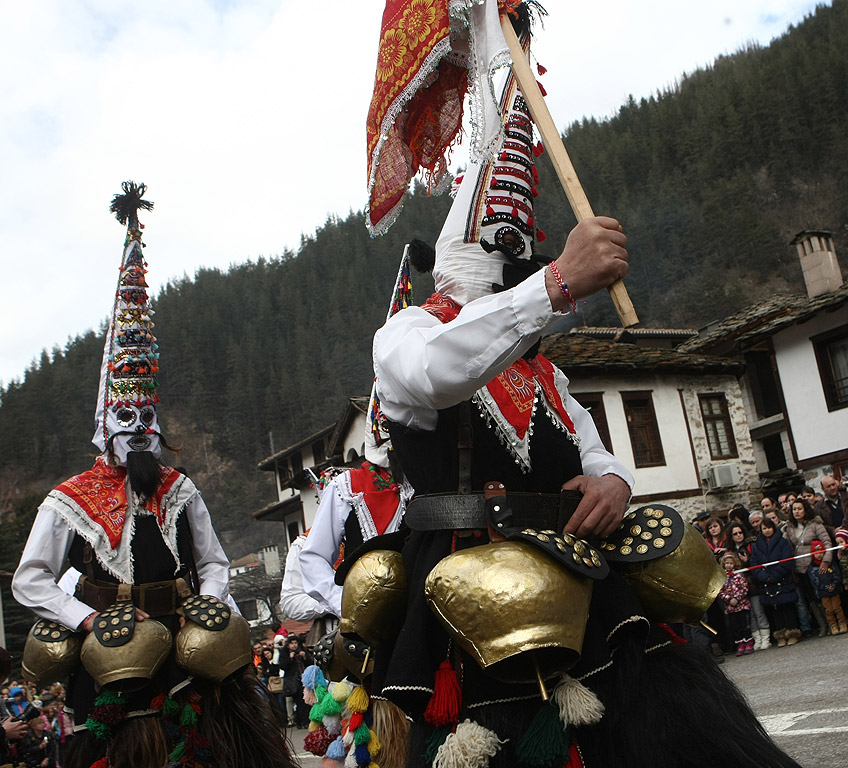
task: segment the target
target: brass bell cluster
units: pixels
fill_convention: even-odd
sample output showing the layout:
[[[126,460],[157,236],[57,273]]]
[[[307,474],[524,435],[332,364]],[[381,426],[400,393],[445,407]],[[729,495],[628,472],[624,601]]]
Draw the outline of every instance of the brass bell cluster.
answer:
[[[177,665],[190,675],[218,682],[252,662],[249,624],[242,616],[232,613],[228,606],[216,598],[205,596],[192,596],[185,599],[178,611],[187,620],[174,637],[164,624],[152,618],[135,622],[135,608],[128,585],[121,585],[116,603],[96,617],[92,632],[86,637],[54,622],[42,620],[33,625],[26,642],[22,667],[27,678],[40,685],[62,679],[82,663],[99,688],[133,690],[143,686],[159,671],[173,648]]]

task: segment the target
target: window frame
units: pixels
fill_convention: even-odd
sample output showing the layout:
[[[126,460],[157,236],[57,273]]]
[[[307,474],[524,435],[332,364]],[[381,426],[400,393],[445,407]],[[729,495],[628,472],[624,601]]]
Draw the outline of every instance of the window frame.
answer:
[[[614,454],[608,422],[606,415],[602,391],[597,392],[571,393],[574,398],[582,407],[588,411],[595,425],[605,449],[612,454]]]
[[[848,408],[848,382],[845,386],[845,395],[840,397],[831,354],[828,348],[835,342],[848,342],[848,325],[844,325],[821,334],[811,337],[810,340],[813,346],[823,392],[827,408],[829,412]]]
[[[699,403],[708,447],[711,459],[715,461],[720,460],[735,459],[739,457],[738,448],[729,411],[726,394],[719,392],[698,393]],[[720,453],[714,450],[709,424],[720,423],[724,424],[726,431],[729,453]],[[708,399],[720,402],[720,415],[708,414],[705,410],[705,403]],[[720,441],[715,433],[716,443],[716,448],[720,447]]]
[[[652,391],[648,390],[620,392],[621,397],[630,440],[635,468],[646,468],[667,466],[658,422],[653,402]],[[654,445],[649,447],[652,452],[651,460],[647,460],[643,454],[637,447],[637,440],[634,434],[633,411],[633,404],[637,401],[642,401],[646,403],[649,420],[643,425],[653,434],[649,435],[649,439]]]

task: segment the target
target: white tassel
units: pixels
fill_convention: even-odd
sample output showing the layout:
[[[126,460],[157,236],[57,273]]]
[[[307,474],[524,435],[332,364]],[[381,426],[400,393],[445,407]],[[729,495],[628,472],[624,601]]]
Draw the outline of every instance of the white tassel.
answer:
[[[348,728],[345,732],[343,736],[343,743],[345,747],[351,747],[354,742],[354,731]]]
[[[500,750],[500,745],[507,742],[499,740],[495,733],[469,720],[467,720],[457,726],[455,733],[450,734],[445,741],[439,748],[433,762],[433,768],[487,768],[490,759]]]
[[[352,748],[348,753],[345,759],[344,764],[344,768],[358,768],[358,765],[356,761],[355,752]]]
[[[341,733],[341,720],[339,716],[336,715],[332,716],[323,716],[322,721],[329,735],[335,737]]]
[[[553,701],[558,708],[561,721],[565,727],[589,725],[598,723],[604,715],[604,705],[592,691],[575,679],[565,674],[553,694]]]

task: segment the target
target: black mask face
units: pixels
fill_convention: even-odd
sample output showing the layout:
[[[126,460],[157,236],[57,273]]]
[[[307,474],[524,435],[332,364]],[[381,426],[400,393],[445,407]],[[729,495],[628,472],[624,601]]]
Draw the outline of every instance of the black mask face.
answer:
[[[127,472],[131,487],[134,492],[149,498],[154,495],[160,483],[161,479],[158,461],[150,451],[132,451],[127,454]]]

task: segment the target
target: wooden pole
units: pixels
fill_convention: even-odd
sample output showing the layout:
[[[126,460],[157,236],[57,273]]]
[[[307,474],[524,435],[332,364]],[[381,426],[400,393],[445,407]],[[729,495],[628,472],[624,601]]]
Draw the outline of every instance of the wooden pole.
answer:
[[[594,216],[592,209],[542,95],[540,89],[507,14],[500,17],[504,35],[509,48],[513,64],[513,71],[550,158],[578,222]],[[619,279],[607,287],[623,327],[635,326],[639,321],[623,281]]]

